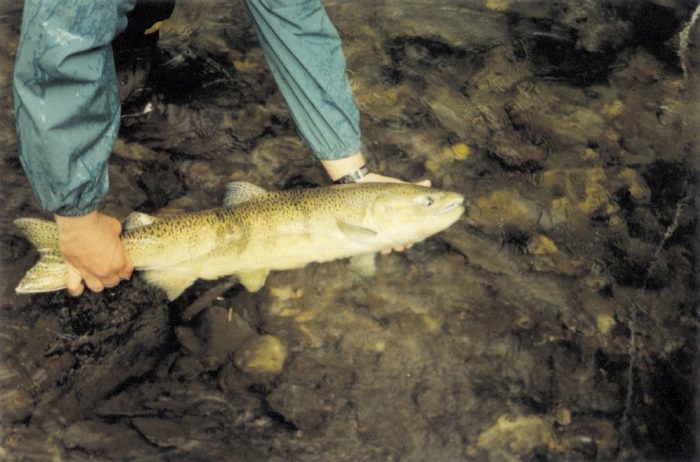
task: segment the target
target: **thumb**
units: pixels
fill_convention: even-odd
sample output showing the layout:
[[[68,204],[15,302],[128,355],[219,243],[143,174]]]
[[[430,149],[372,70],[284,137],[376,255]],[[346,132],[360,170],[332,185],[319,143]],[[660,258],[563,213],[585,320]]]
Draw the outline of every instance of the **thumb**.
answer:
[[[111,230],[117,235],[121,233],[122,227],[120,221],[113,217],[105,217]]]

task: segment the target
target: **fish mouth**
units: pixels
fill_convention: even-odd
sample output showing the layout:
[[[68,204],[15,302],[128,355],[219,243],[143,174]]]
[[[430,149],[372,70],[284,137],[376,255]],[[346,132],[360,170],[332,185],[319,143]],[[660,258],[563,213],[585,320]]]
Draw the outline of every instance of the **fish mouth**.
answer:
[[[458,208],[460,211],[464,211],[463,203],[465,198],[460,197],[450,201],[433,215],[438,216],[443,215],[452,211]]]

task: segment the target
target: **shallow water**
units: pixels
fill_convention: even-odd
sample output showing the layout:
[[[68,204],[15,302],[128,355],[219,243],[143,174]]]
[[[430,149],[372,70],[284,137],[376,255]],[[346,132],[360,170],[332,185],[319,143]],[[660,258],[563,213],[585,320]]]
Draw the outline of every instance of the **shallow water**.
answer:
[[[0,229],[2,263],[0,349],[1,456],[9,460],[687,460],[697,457],[696,161],[697,57],[679,58],[680,32],[691,16],[692,1],[659,0],[612,5],[603,2],[419,1],[333,1],[324,2],[343,39],[351,83],[361,112],[365,147],[377,170],[410,180],[429,178],[434,185],[466,194],[467,214],[453,227],[405,252],[377,258],[375,267],[342,261],[272,274],[261,292],[252,295],[230,281],[200,282],[172,304],[138,278],[111,291],[71,299],[60,293],[17,297],[12,289],[37,256],[10,221],[42,213],[17,162],[11,105],[11,67],[21,12],[14,4],[1,7],[0,145],[3,198]],[[160,56],[149,81],[136,83],[124,105],[122,134],[111,163],[111,191],[105,209],[121,218],[132,210],[167,214],[216,206],[229,179],[249,181],[273,190],[327,184],[323,171],[298,138],[239,2],[181,2],[161,30]]]

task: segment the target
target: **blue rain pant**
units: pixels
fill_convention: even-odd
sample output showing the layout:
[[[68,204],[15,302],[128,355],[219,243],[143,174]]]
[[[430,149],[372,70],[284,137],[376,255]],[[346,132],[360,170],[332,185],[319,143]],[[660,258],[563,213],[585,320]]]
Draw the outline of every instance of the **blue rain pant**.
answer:
[[[14,71],[15,109],[20,159],[32,187],[46,211],[69,216],[82,215],[95,210],[109,189],[108,160],[118,133],[120,113],[116,73],[110,43],[127,26],[127,13],[134,8],[135,0],[25,0],[21,34]],[[301,136],[319,159],[328,160],[346,157],[360,151],[359,113],[354,103],[345,73],[345,62],[338,34],[318,0],[246,0],[246,5],[268,63]]]

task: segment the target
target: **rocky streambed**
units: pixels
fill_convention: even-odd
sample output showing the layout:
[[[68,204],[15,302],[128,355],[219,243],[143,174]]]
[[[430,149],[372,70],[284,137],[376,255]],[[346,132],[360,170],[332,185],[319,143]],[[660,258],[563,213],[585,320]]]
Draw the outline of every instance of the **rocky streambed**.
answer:
[[[691,460],[697,456],[697,208],[698,27],[689,26],[694,2],[671,0],[634,2],[396,1],[324,2],[343,39],[350,79],[360,111],[366,150],[377,170],[409,180],[431,179],[434,185],[465,194],[468,212],[455,226],[405,252],[378,257],[374,266],[341,261],[272,274],[262,291],[251,295],[233,281],[200,282],[172,303],[137,277],[114,289],[73,299],[61,293],[18,297],[12,289],[38,256],[12,224],[14,217],[42,215],[17,160],[10,76],[22,10],[12,2],[0,6],[0,151],[3,200],[0,206],[0,459],[25,460]],[[111,190],[104,209],[121,218],[132,210],[169,215],[218,205],[228,180],[245,180],[273,190],[327,184],[322,169],[300,141],[263,58],[241,2],[179,2],[173,17],[164,24],[153,68],[145,74],[128,55],[117,63],[131,85],[124,95],[122,131],[110,164]]]

